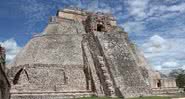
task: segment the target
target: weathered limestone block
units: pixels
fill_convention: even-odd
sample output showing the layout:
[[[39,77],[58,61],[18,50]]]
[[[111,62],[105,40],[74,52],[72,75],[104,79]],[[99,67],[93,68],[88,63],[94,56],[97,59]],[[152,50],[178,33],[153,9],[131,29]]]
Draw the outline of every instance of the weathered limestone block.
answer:
[[[13,80],[14,86],[13,86],[11,91],[13,92],[17,92],[17,90],[19,90],[19,92],[23,92],[23,93],[27,91],[31,92],[38,91],[42,91],[40,92],[47,91],[55,91],[59,92],[66,91],[71,91],[86,90],[85,83],[85,78],[83,75],[83,71],[82,66],[75,65],[77,66],[69,65],[65,65],[65,66],[57,64],[36,64],[32,65],[29,65],[21,66],[22,69],[24,67],[25,69],[21,71],[20,75],[17,82],[15,81],[16,79],[14,78]],[[15,70],[12,69],[13,74],[11,75],[17,75],[17,72],[14,71],[20,71],[20,69],[16,68],[15,69]],[[17,89],[17,86],[21,87],[20,88]],[[75,83],[80,83],[76,85]],[[26,74],[25,76],[25,72],[26,70]],[[73,72],[73,74],[70,73]]]

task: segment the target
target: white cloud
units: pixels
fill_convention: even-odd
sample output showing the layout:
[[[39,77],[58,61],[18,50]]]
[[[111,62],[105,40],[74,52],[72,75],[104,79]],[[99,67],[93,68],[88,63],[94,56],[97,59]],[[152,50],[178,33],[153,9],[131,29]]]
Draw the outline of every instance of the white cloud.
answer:
[[[134,33],[136,36],[139,32],[140,34],[145,28],[145,26],[143,22],[127,22],[123,24],[120,25],[124,28],[124,30],[129,33]],[[143,34],[142,33],[142,35],[143,35]]]
[[[178,62],[173,61],[169,61],[162,63],[162,68],[176,68],[181,66],[177,63]]]
[[[156,53],[164,51],[170,47],[170,44],[163,38],[158,35],[155,35],[151,37],[148,42],[143,44],[143,48],[145,48],[145,52],[150,53]]]
[[[183,68],[184,67],[180,64],[179,64],[177,60],[172,60],[174,61],[166,61],[161,64],[161,69],[158,69],[161,71],[166,74],[170,73],[171,70]]]
[[[163,31],[163,33],[159,33],[159,34],[164,35],[175,36],[177,37],[184,36],[185,29],[183,28],[184,26],[184,22],[180,20],[182,20],[182,18],[175,18],[185,14],[185,3],[176,4],[168,5],[166,3],[171,1],[155,2],[155,3],[151,0],[125,0],[126,8],[128,12],[126,15],[122,13],[121,12],[117,13],[119,19],[123,19],[125,22],[121,24],[120,25],[124,28],[126,32],[130,33],[131,35],[140,36],[145,36],[145,37],[151,34],[152,33],[148,33],[152,30],[155,31]],[[147,50],[162,50],[155,47],[149,47],[151,48]],[[158,26],[162,25],[160,28],[155,26],[159,25]],[[177,21],[172,22],[174,18]],[[154,23],[154,25],[152,26],[152,23]],[[153,28],[152,28],[151,27],[155,27]],[[148,27],[147,25],[148,23]]]
[[[185,3],[180,3],[182,4],[168,6],[163,4],[164,5],[152,5],[152,7],[148,10],[147,17],[151,16],[150,17],[150,18],[155,19],[162,20],[167,19],[171,17],[173,17],[184,13],[185,11]]]
[[[142,44],[141,48],[144,52],[145,56],[149,61],[153,67],[154,68],[157,70],[159,70],[163,71],[167,73],[171,70],[175,68],[183,68],[181,67],[185,66],[185,50],[183,50],[185,47],[185,39],[179,38],[164,38],[158,35],[155,35],[151,37],[146,41]]]
[[[128,0],[127,2],[129,7],[128,8],[129,13],[130,15],[135,17],[135,19],[138,19],[136,20],[141,19],[142,19],[146,17],[146,10],[148,6],[148,1],[150,0]]]
[[[178,11],[182,13],[185,11],[185,3],[182,3],[178,5],[169,6],[171,7],[166,7],[166,10],[169,11]]]
[[[156,65],[152,68],[155,70],[159,70],[158,71],[162,70],[162,66],[160,65]]]
[[[3,48],[4,46],[6,50],[6,58],[7,62],[11,62],[19,51],[21,50],[21,47],[17,45],[16,41],[12,38],[5,41],[1,42],[0,43]]]
[[[185,65],[182,65],[182,69],[185,69]]]
[[[164,4],[166,3],[153,3],[149,2],[153,0],[151,0],[127,0],[124,2],[128,5],[127,10],[130,17],[135,18],[133,19],[137,22],[143,22],[147,20],[149,21],[150,20],[158,20],[163,21],[168,19],[185,13],[185,3],[170,5],[171,6]],[[170,1],[166,1],[164,2],[168,2]]]

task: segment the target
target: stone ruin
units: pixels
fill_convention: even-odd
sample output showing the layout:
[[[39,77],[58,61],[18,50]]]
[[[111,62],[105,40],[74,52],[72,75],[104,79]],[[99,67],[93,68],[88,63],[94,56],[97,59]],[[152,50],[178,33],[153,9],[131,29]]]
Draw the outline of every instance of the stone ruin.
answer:
[[[157,71],[153,72],[155,71],[151,72],[151,77],[152,79],[150,81],[150,85],[152,90],[152,94],[154,95],[165,94],[172,94],[176,93],[181,92],[182,89],[178,88],[177,89],[176,80],[177,79],[169,77],[165,77],[161,76],[160,72]]]
[[[9,94],[10,87],[10,83],[9,83],[5,70],[6,72],[5,63],[6,63],[5,60],[6,57],[5,52],[5,48],[1,47],[1,44],[0,46],[0,99],[10,99],[10,92]]]
[[[150,80],[149,67],[144,57],[131,41],[129,41],[127,34],[123,29],[117,26],[115,18],[111,14],[97,13],[89,12],[77,9],[64,9],[62,10],[58,10],[57,15],[50,18],[48,25],[42,33],[33,37],[16,57],[13,63],[10,64],[11,68],[9,71],[9,77],[11,81],[12,88],[11,89],[11,99],[55,99],[72,98],[94,96],[123,97],[131,97],[144,96],[151,95],[152,91],[150,85]]]

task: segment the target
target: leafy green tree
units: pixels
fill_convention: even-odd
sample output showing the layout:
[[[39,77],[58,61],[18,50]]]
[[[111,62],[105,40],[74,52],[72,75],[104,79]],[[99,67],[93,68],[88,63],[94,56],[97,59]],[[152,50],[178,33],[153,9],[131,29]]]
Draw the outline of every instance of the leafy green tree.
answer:
[[[180,88],[184,88],[185,86],[185,70],[181,69],[174,69],[176,70],[172,70],[169,74],[170,77],[172,77],[176,78],[176,82],[178,87]]]
[[[176,79],[177,86],[180,88],[184,88],[185,86],[185,74],[179,74]]]

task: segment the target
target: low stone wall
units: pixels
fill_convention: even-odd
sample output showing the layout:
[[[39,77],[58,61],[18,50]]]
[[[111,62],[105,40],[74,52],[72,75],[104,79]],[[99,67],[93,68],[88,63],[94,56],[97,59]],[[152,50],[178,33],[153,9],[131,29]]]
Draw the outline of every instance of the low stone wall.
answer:
[[[90,97],[94,95],[94,93],[87,91],[80,91],[82,92],[78,91],[74,92],[76,91],[72,92],[44,92],[38,93],[40,92],[34,93],[20,93],[12,94],[11,99],[68,99],[72,98],[72,99],[76,98],[85,97]]]
[[[180,93],[181,89],[180,89],[176,87],[172,87],[170,88],[153,88],[152,90],[152,94],[155,95],[167,94],[171,94]]]

